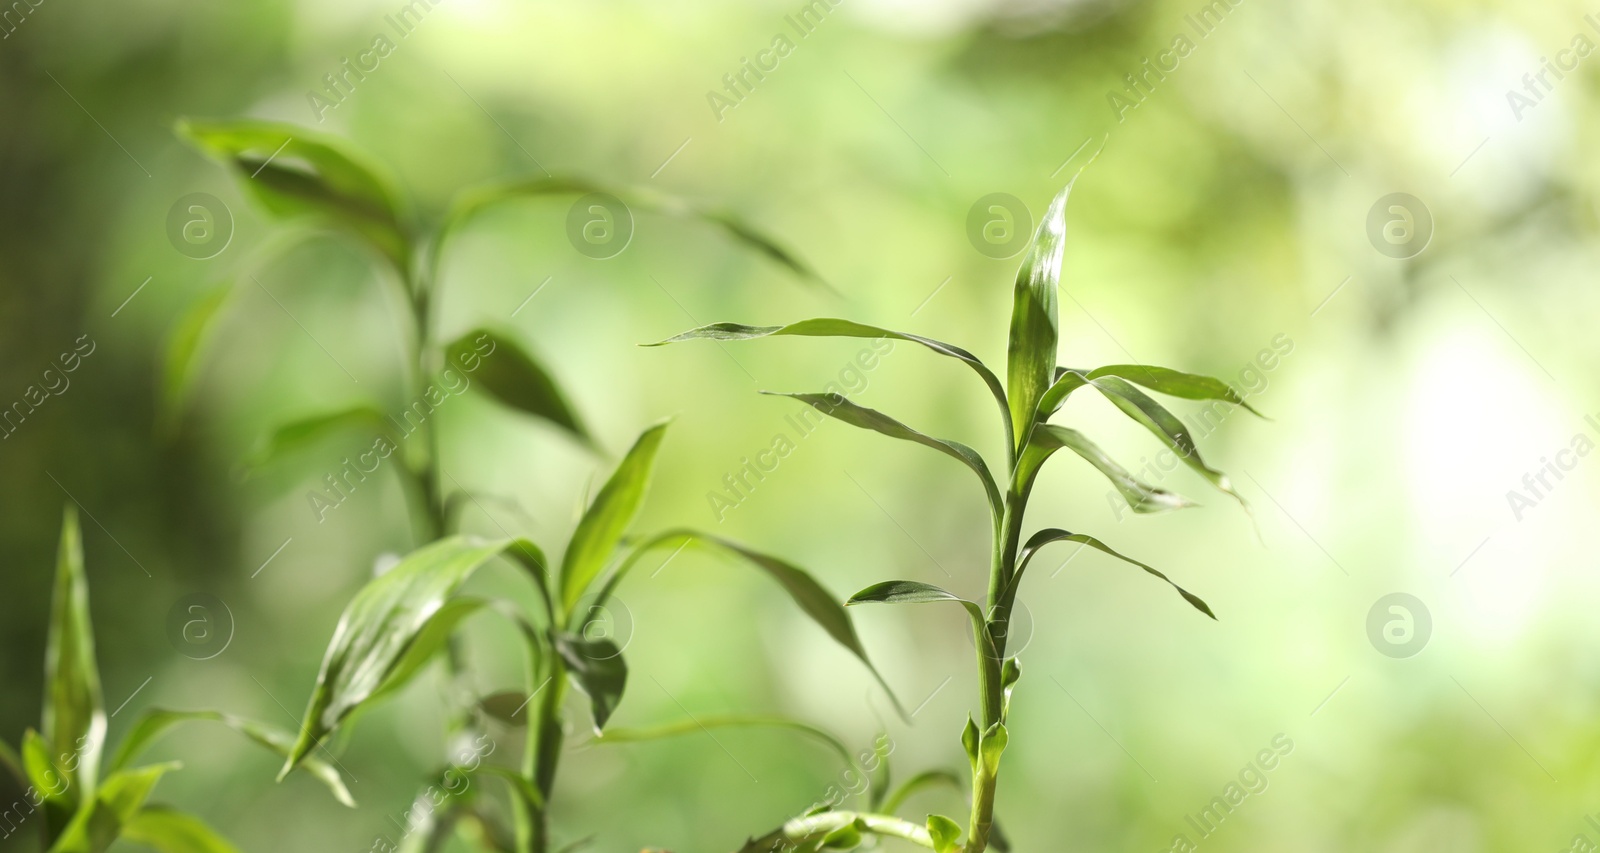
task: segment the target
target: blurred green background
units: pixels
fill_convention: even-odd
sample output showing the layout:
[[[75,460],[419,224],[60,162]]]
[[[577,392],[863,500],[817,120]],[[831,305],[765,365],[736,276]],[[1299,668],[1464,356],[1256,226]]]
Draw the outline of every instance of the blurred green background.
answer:
[[[466,185],[546,170],[653,188],[726,207],[785,241],[840,291],[821,294],[704,226],[640,214],[628,249],[607,261],[583,256],[566,237],[567,201],[513,205],[479,219],[445,261],[442,332],[487,322],[511,329],[559,374],[614,456],[604,460],[471,394],[442,410],[446,470],[466,488],[496,497],[464,512],[468,531],[524,533],[557,551],[591,482],[648,422],[676,414],[640,531],[686,523],[739,539],[809,566],[840,598],[879,579],[910,578],[982,595],[988,528],[971,475],[936,455],[825,423],[719,521],[709,495],[782,432],[800,405],[755,390],[814,391],[841,377],[866,342],[797,340],[636,348],[701,323],[842,316],[951,341],[1001,365],[1015,259],[985,256],[967,224],[976,201],[1003,192],[1038,214],[1101,145],[1069,204],[1061,363],[1149,362],[1214,374],[1246,386],[1271,423],[1233,414],[1201,446],[1252,502],[1255,522],[1185,471],[1161,480],[1206,506],[1159,518],[1120,514],[1094,471],[1067,459],[1047,471],[1029,525],[1080,529],[1169,572],[1218,611],[1213,625],[1152,579],[1096,555],[1049,552],[1024,590],[1031,621],[997,810],[1017,850],[1168,851],[1181,833],[1206,851],[1555,851],[1600,838],[1599,812],[1594,460],[1565,454],[1597,410],[1596,165],[1583,157],[1600,124],[1590,10],[1574,2],[1135,3],[1044,0],[842,0],[803,38],[789,28],[800,1],[679,3],[439,2],[403,37],[388,22],[401,2],[84,5],[22,0],[0,26],[0,403],[8,407],[84,334],[95,345],[65,388],[0,442],[5,593],[0,599],[0,735],[12,743],[38,716],[48,592],[61,505],[81,501],[103,678],[115,736],[142,707],[213,707],[293,727],[339,612],[380,556],[412,547],[396,482],[378,475],[319,524],[305,495],[362,443],[326,443],[261,477],[240,481],[238,463],[276,422],[359,398],[399,408],[399,305],[361,257],[338,239],[317,239],[265,264],[257,252],[279,228],[170,131],[179,116],[271,118],[347,137],[387,166],[428,222]],[[617,724],[639,725],[731,711],[785,712],[835,731],[861,750],[886,726],[898,775],[962,764],[958,733],[975,695],[969,640],[954,608],[880,608],[855,614],[868,646],[916,718],[905,725],[863,671],[765,580],[714,556],[689,551],[627,582],[614,619],[633,673]],[[586,715],[575,703],[555,832],[608,850],[727,850],[822,798],[841,770],[825,750],[782,733],[739,730],[639,746],[584,747]],[[425,679],[362,724],[340,754],[361,808],[349,812],[302,776],[274,785],[276,762],[218,729],[165,738],[155,752],[185,761],[157,796],[199,812],[248,850],[365,850],[389,836],[439,760],[439,680]],[[857,381],[856,401],[999,455],[988,395],[962,367],[901,344]],[[160,356],[177,318],[200,293],[231,278],[243,281],[175,438],[156,431]],[[225,250],[204,261],[184,256],[167,234],[168,209],[195,191],[220,198],[235,223]],[[233,639],[215,658],[195,660],[166,636],[172,607],[200,591],[225,601]],[[1075,398],[1065,414],[1136,469],[1157,447],[1101,400]],[[1282,735],[1293,747],[1208,838],[1188,823]],[[318,123],[309,93],[383,33],[395,49]],[[468,632],[483,692],[516,684],[517,647],[487,621]],[[1416,655],[1396,658],[1368,617],[1392,592],[1415,596]],[[795,47],[731,109],[707,98],[781,32]],[[1411,242],[1384,237],[1392,193],[1410,194]],[[965,815],[957,793],[938,793],[913,808]],[[508,570],[476,583],[516,590]]]

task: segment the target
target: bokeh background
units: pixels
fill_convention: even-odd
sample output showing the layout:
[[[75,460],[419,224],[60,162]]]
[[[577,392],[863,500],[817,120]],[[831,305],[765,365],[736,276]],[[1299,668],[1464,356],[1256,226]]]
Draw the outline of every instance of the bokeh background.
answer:
[[[1045,474],[1029,525],[1081,529],[1166,570],[1216,608],[1211,624],[1152,579],[1097,555],[1045,554],[1024,590],[1031,621],[998,810],[1017,850],[1169,851],[1180,833],[1211,851],[1553,851],[1600,839],[1599,725],[1594,457],[1558,452],[1600,440],[1595,288],[1597,80],[1599,32],[1578,2],[1081,2],[1077,0],[841,0],[805,38],[788,30],[795,2],[565,3],[444,0],[398,38],[390,2],[91,5],[47,0],[11,6],[0,45],[0,403],[9,406],[83,335],[95,346],[64,389],[1,441],[0,736],[13,743],[37,720],[53,548],[63,503],[82,503],[101,667],[116,738],[139,709],[208,706],[292,727],[340,610],[381,556],[413,546],[397,484],[379,475],[319,524],[305,495],[361,443],[330,441],[248,481],[238,464],[276,422],[357,399],[401,407],[399,305],[362,257],[331,236],[270,258],[259,251],[281,229],[170,130],[179,116],[272,118],[347,137],[388,168],[426,223],[463,187],[544,170],[648,187],[727,207],[797,250],[839,293],[822,293],[707,227],[640,214],[628,249],[607,261],[583,256],[566,237],[567,201],[509,206],[479,220],[445,261],[443,329],[498,323],[554,367],[613,455],[603,459],[472,394],[442,410],[446,468],[464,487],[491,497],[463,514],[467,531],[524,533],[558,551],[584,495],[645,424],[676,414],[641,530],[687,523],[742,540],[808,566],[840,597],[879,579],[910,578],[982,595],[988,528],[971,475],[938,455],[827,423],[720,520],[708,496],[781,432],[799,405],[756,390],[816,391],[845,372],[865,342],[798,340],[637,348],[700,323],[842,316],[949,340],[1001,365],[1014,259],[988,257],[968,224],[976,201],[1004,192],[1037,214],[1098,148],[1070,203],[1061,318],[1063,364],[1155,362],[1247,383],[1270,422],[1233,413],[1201,445],[1252,503],[1254,520],[1184,471],[1161,480],[1205,506],[1162,517],[1120,515],[1096,473],[1066,458]],[[975,697],[969,640],[955,608],[879,608],[855,614],[868,646],[916,718],[905,725],[863,671],[764,579],[714,556],[688,551],[629,580],[615,618],[633,673],[617,724],[640,725],[735,711],[790,713],[864,748],[887,730],[897,775],[962,764],[958,733]],[[638,746],[589,747],[577,703],[555,830],[604,850],[727,850],[820,799],[842,771],[826,750],[783,733],[738,730]],[[340,753],[361,808],[347,811],[303,776],[275,785],[276,762],[223,731],[194,727],[155,748],[187,765],[157,795],[202,814],[248,850],[365,850],[395,834],[413,794],[441,764],[439,680],[432,676],[366,719]],[[998,455],[988,395],[961,366],[901,345],[861,378],[855,400]],[[201,292],[242,280],[175,434],[157,431],[161,355],[179,317]],[[168,209],[195,191],[219,198],[235,222],[225,249],[205,261],[184,256],[167,232]],[[167,639],[172,607],[199,592],[224,602],[232,641],[206,661]],[[1158,448],[1102,401],[1076,397],[1065,413],[1137,469]],[[1275,740],[1293,747],[1209,838],[1188,824]],[[517,683],[516,645],[488,621],[469,629],[475,685],[485,693]],[[320,122],[308,95],[381,32],[396,49]],[[720,119],[707,96],[783,31],[795,50]],[[1416,641],[1398,650],[1368,623],[1403,592]],[[1189,44],[1174,70],[1132,95],[1124,76],[1164,62],[1180,34]],[[928,793],[911,810],[966,814],[957,793]],[[1523,478],[1559,461],[1561,474],[1533,495]],[[506,570],[476,584],[515,591]]]

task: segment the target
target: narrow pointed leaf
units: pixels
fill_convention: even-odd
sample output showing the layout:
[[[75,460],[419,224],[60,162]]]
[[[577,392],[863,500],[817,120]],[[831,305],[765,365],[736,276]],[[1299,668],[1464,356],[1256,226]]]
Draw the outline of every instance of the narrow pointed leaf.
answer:
[[[1081,371],[1058,367],[1053,382],[1041,398],[1036,419],[1039,424],[1045,422],[1061,408],[1072,392],[1087,384],[1087,375]]]
[[[849,748],[839,739],[822,728],[786,717],[767,715],[726,714],[722,715],[697,715],[691,719],[649,727],[612,729],[597,736],[593,742],[598,745],[632,743],[705,733],[712,729],[753,727],[758,728],[779,728],[797,731],[819,740],[837,754],[846,767],[855,767],[857,763]]]
[[[1192,436],[1181,420],[1151,398],[1121,379],[1109,376],[1090,380],[1090,384],[1127,415],[1166,443],[1185,464],[1217,488],[1235,498],[1243,506],[1249,507],[1242,496],[1233,489],[1230,479],[1224,474],[1207,466],[1202,459]]]
[[[123,835],[127,840],[150,847],[161,853],[239,853],[238,849],[199,818],[164,806],[145,806],[133,815],[125,825]]]
[[[1051,424],[1036,424],[1029,448],[1025,451],[1019,470],[1023,483],[1031,487],[1033,476],[1055,450],[1065,447],[1072,450],[1096,468],[1108,479],[1127,502],[1133,511],[1139,513],[1156,513],[1196,506],[1193,502],[1182,496],[1147,484],[1131,474],[1079,431]]]
[[[175,762],[110,773],[94,797],[81,806],[65,830],[49,849],[49,853],[104,853],[118,838],[139,810],[143,807],[151,792],[162,776],[180,766]]]
[[[495,556],[518,549],[520,539],[476,544],[457,536],[429,544],[405,557],[399,564],[363,587],[346,607],[327,650],[299,734],[279,778],[303,760],[312,749],[337,728],[342,721],[388,685],[395,673],[410,665],[407,654],[420,640],[427,643],[426,630],[471,574]]]
[[[587,446],[594,446],[593,438],[554,377],[514,340],[486,329],[477,329],[458,338],[447,347],[447,358],[451,369],[459,369],[468,381],[477,385],[492,397],[508,407],[548,422],[562,429]]]
[[[162,373],[162,409],[160,415],[162,429],[170,432],[178,421],[187,403],[214,336],[214,325],[235,290],[230,284],[215,288],[201,297],[185,312],[173,330],[167,342]]]
[[[107,726],[97,665],[79,525],[76,508],[69,504],[64,513],[59,548],[53,604],[46,648],[45,696],[41,734],[53,761],[64,770],[71,784],[67,797],[73,803],[94,795]]]
[[[1118,377],[1166,395],[1193,400],[1214,400],[1227,402],[1242,407],[1258,417],[1266,417],[1255,409],[1227,383],[1213,377],[1187,373],[1163,367],[1131,364],[1101,366],[1087,374],[1087,379],[1096,379],[1108,376]]]
[[[878,583],[859,591],[846,602],[847,606],[868,603],[920,603],[948,601],[960,604],[969,614],[973,629],[975,641],[982,643],[992,655],[994,651],[987,629],[984,611],[977,603],[964,599],[937,586],[915,581],[896,580]]]
[[[696,339],[705,339],[727,341],[747,340],[771,336],[840,337],[875,339],[884,338],[915,343],[942,355],[956,359],[966,364],[982,379],[997,403],[1009,437],[1011,433],[1011,420],[1008,413],[1006,392],[996,375],[973,354],[963,349],[937,340],[840,319],[817,318],[779,326],[751,326],[733,323],[717,323],[693,329],[668,339],[647,345],[656,346]]]
[[[256,121],[211,122],[185,120],[178,123],[177,133],[206,154],[230,167],[242,188],[273,215],[284,218],[313,217],[345,229],[367,242],[403,272],[409,265],[410,243],[399,213],[395,193],[378,169],[344,142],[291,124]]]
[[[569,672],[589,699],[596,733],[601,731],[621,701],[626,686],[627,668],[620,648],[610,639],[590,640],[569,632],[555,632],[553,638],[555,649],[565,663]]]
[[[570,613],[591,584],[610,560],[622,538],[641,508],[653,471],[655,459],[669,423],[662,421],[643,432],[581,518],[563,557],[561,576],[561,602],[563,611]]]
[[[331,436],[346,432],[363,432],[368,437],[384,436],[393,442],[393,436],[383,413],[373,405],[364,403],[306,416],[282,425],[260,439],[245,460],[244,464],[247,469],[256,469],[273,463],[291,454],[305,449]]]
[[[1058,295],[1065,242],[1065,205],[1072,188],[1070,183],[1055,196],[1040,223],[1031,246],[1019,270],[1014,290],[1013,309],[1008,341],[1007,392],[1013,429],[1020,453],[1045,393],[1052,383],[1058,347]]]
[[[993,517],[998,519],[1003,510],[1001,495],[987,466],[976,450],[958,442],[934,438],[915,430],[876,410],[860,406],[837,394],[763,392],[763,394],[793,398],[806,403],[826,415],[857,427],[870,430],[895,438],[920,444],[950,456],[965,465],[977,475],[984,489]]]
[[[1053,542],[1062,541],[1079,542],[1139,568],[1169,584],[1193,607],[1214,620],[1216,616],[1205,602],[1174,582],[1165,574],[1146,564],[1123,555],[1092,536],[1073,533],[1061,529],[1050,528],[1038,531],[1029,539],[1020,556],[1018,569],[1011,582],[1012,592],[1019,585],[1024,571],[1036,552],[1044,546]]]

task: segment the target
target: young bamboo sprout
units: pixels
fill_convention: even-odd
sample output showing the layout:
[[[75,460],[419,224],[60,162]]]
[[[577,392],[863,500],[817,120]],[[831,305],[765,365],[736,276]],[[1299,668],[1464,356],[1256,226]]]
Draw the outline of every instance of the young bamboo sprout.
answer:
[[[1049,422],[1076,389],[1090,387],[1170,448],[1185,464],[1217,488],[1242,502],[1225,475],[1206,465],[1182,421],[1135,386],[1186,399],[1222,401],[1251,410],[1240,395],[1220,380],[1153,366],[1120,364],[1085,371],[1057,366],[1058,332],[1057,296],[1065,242],[1065,205],[1072,187],[1070,183],[1051,202],[1016,278],[1005,384],[971,352],[939,341],[839,319],[814,319],[763,328],[723,322],[691,330],[659,344],[696,339],[731,341],[777,336],[886,338],[914,343],[967,365],[985,384],[997,405],[1007,449],[1003,477],[997,478],[979,453],[966,445],[925,435],[882,413],[858,405],[837,394],[786,394],[848,424],[926,446],[954,459],[971,470],[983,488],[993,533],[987,597],[982,605],[920,581],[892,581],[872,585],[850,597],[848,604],[954,602],[968,613],[977,651],[980,716],[967,719],[961,740],[969,761],[971,809],[962,843],[962,827],[948,817],[930,814],[920,826],[891,814],[908,793],[905,789],[887,799],[886,813],[823,812],[796,819],[746,845],[741,852],[846,849],[867,835],[898,837],[942,853],[974,853],[1007,847],[995,826],[995,800],[1002,758],[1011,737],[1006,724],[1012,692],[1022,673],[1019,659],[1007,652],[1010,622],[1024,572],[1038,551],[1052,542],[1077,542],[1136,567],[1173,586],[1188,604],[1215,619],[1206,603],[1148,565],[1125,556],[1093,536],[1057,528],[1042,529],[1024,539],[1024,517],[1039,469],[1058,449],[1069,448],[1106,476],[1137,513],[1160,512],[1192,505],[1186,499],[1138,480],[1079,432]],[[937,772],[911,780],[919,784],[951,778]]]

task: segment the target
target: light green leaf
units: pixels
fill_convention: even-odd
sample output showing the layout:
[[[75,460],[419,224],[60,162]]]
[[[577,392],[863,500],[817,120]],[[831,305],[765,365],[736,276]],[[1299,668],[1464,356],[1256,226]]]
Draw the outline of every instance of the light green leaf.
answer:
[[[166,346],[163,370],[163,400],[160,415],[161,426],[164,431],[172,432],[182,414],[214,335],[213,324],[237,288],[230,285],[222,285],[214,288],[199,299],[184,313],[170,335]]]
[[[763,394],[793,398],[806,403],[828,416],[857,427],[874,431],[895,438],[920,444],[950,456],[968,467],[977,475],[985,491],[993,518],[997,521],[1003,512],[1002,498],[991,474],[980,454],[970,447],[958,442],[934,438],[912,429],[899,421],[875,410],[857,405],[840,395],[832,394],[763,392]]]
[[[1145,394],[1119,378],[1109,376],[1087,381],[1129,417],[1142,425],[1169,446],[1181,461],[1217,488],[1235,498],[1243,506],[1249,506],[1233,488],[1227,475],[1208,467],[1204,462],[1190,433],[1178,418]]]
[[[1031,246],[1019,270],[1015,284],[1012,316],[1008,341],[1007,389],[1017,454],[1021,452],[1043,397],[1052,382],[1058,347],[1058,293],[1065,242],[1065,205],[1072,188],[1070,183],[1055,196],[1040,223]]]
[[[69,774],[57,764],[48,744],[35,729],[27,728],[21,743],[21,761],[27,781],[44,800],[52,830],[58,832],[75,809],[79,799]]]
[[[279,728],[215,711],[182,711],[162,709],[151,709],[144,712],[121,739],[119,746],[107,767],[108,772],[117,772],[126,768],[152,743],[169,729],[178,724],[191,721],[218,722],[278,755],[288,757],[296,739],[293,734]],[[329,764],[315,757],[306,757],[300,762],[307,771],[330,790],[339,802],[351,808],[356,806],[339,771]]]
[[[650,480],[656,456],[669,422],[663,421],[649,428],[642,433],[580,520],[563,557],[561,576],[561,603],[563,611],[569,614],[611,558],[626,531],[640,511]]]
[[[80,532],[76,508],[69,504],[64,512],[58,556],[54,594],[46,648],[45,696],[41,734],[53,763],[66,774],[70,786],[65,795],[69,802],[80,802],[94,794],[107,725],[96,658]]]
[[[604,638],[592,640],[567,632],[554,632],[552,638],[554,647],[565,663],[569,672],[590,700],[595,732],[601,731],[621,701],[626,684],[627,668],[620,649],[613,641]]]
[[[245,469],[256,469],[277,461],[290,454],[304,449],[328,437],[344,431],[363,430],[370,436],[384,436],[394,441],[393,432],[383,412],[370,404],[363,403],[347,407],[314,414],[283,424],[258,440],[244,462]]]
[[[642,742],[686,735],[702,734],[712,729],[725,728],[756,727],[782,728],[801,732],[822,742],[838,755],[846,767],[855,767],[858,763],[844,743],[824,729],[804,722],[781,716],[725,714],[721,715],[702,715],[686,720],[649,727],[613,729],[596,736],[593,744],[604,745]]]
[[[566,431],[586,446],[594,447],[594,440],[553,376],[512,339],[487,329],[477,329],[458,338],[446,348],[447,359],[452,368],[458,368],[469,381],[476,383],[492,397],[508,407],[548,422]]]
[[[929,814],[926,819],[926,827],[933,844],[936,853],[957,853],[960,847],[959,840],[961,833],[961,827],[953,820],[945,816]]]
[[[1062,529],[1048,528],[1036,533],[1028,540],[1019,559],[1019,564],[1008,589],[1008,599],[1020,584],[1023,573],[1033,557],[1044,545],[1059,541],[1070,541],[1079,542],[1139,568],[1171,585],[1185,600],[1198,610],[1215,620],[1216,616],[1205,602],[1172,581],[1168,576],[1148,565],[1123,555],[1092,536],[1072,533]]]
[[[503,554],[518,558],[530,544],[518,539],[476,544],[458,536],[429,544],[405,557],[399,564],[363,587],[346,607],[327,650],[299,734],[279,778],[287,774],[349,715],[389,686],[394,675],[412,665],[408,654],[418,643],[431,643],[430,625],[441,610],[458,618],[463,614],[445,608],[468,577],[490,559]]]
[[[973,773],[977,772],[981,734],[973,718],[969,715],[961,737],[964,752],[968,758]]]
[[[270,214],[285,218],[311,216],[351,231],[389,260],[403,274],[409,267],[410,242],[401,220],[394,191],[378,169],[344,142],[294,125],[259,121],[212,122],[181,120],[176,132],[204,153],[232,168],[242,188],[256,199]]]
[[[1090,463],[1108,479],[1127,502],[1133,511],[1139,513],[1156,513],[1196,506],[1193,502],[1180,495],[1146,484],[1131,474],[1080,432],[1066,427],[1042,423],[1035,426],[1033,436],[1018,468],[1018,476],[1025,495],[1031,488],[1033,479],[1046,460],[1059,448],[1069,448]]]
[[[1163,367],[1144,365],[1122,364],[1099,367],[1087,374],[1087,379],[1096,379],[1108,376],[1118,377],[1166,395],[1193,400],[1218,400],[1242,407],[1258,417],[1266,418],[1226,383],[1213,377],[1187,373]]]
[[[146,806],[134,814],[124,828],[123,835],[127,840],[146,845],[162,853],[239,853],[238,849],[198,818],[165,806]]]
[[[996,722],[982,735],[979,748],[980,758],[986,771],[991,777],[997,773],[1000,759],[1009,742],[1007,727],[1002,723]]]
[[[120,836],[127,825],[144,805],[154,787],[164,774],[181,766],[176,763],[166,763],[108,774],[93,799],[80,807],[64,831],[49,849],[49,853],[104,853]]]
[[[881,808],[883,813],[893,815],[911,797],[926,789],[938,787],[948,787],[958,792],[964,791],[965,782],[957,773],[946,770],[928,770],[914,776],[903,783],[883,801]]]
[[[747,340],[771,336],[835,337],[878,339],[884,338],[915,343],[942,355],[956,359],[968,365],[983,381],[998,404],[1009,444],[1013,436],[1011,420],[1008,413],[1006,392],[996,375],[974,355],[964,349],[932,339],[841,319],[817,318],[780,326],[751,326],[733,323],[717,323],[697,328],[646,346],[656,346],[696,339],[727,341]]]

